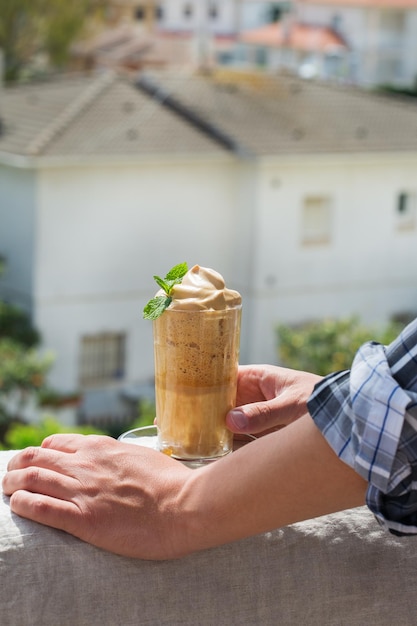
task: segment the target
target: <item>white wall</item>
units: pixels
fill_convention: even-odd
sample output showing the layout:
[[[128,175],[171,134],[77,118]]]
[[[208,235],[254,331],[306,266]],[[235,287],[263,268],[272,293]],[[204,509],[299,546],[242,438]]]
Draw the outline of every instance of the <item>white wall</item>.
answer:
[[[252,331],[257,340],[252,343],[251,359],[255,361],[276,362],[277,358],[274,330],[278,322],[293,323],[328,316],[342,316],[358,314],[369,323],[386,322],[392,314],[407,311],[417,311],[417,229],[402,232],[396,229],[396,209],[397,195],[402,191],[417,191],[417,157],[406,157],[398,155],[389,159],[381,157],[321,158],[301,158],[293,161],[269,162],[260,174],[254,299],[256,303]],[[333,218],[331,243],[309,247],[300,243],[301,211],[304,196],[313,194],[330,195],[333,200]]]
[[[274,3],[270,1],[264,2],[260,0],[241,0],[241,25],[243,29],[249,29],[258,27],[268,22],[269,16],[269,9]]]
[[[36,322],[42,328],[45,344],[56,349],[58,359],[52,378],[54,384],[71,388],[77,387],[78,347],[81,334],[104,331],[126,331],[129,337],[127,379],[132,381],[150,378],[153,372],[152,335],[151,323],[141,319],[143,306],[158,288],[152,278],[153,274],[163,275],[176,263],[187,261],[190,266],[196,263],[217,268],[230,285],[240,282],[233,252],[236,247],[238,216],[236,174],[236,164],[227,158],[223,161],[201,164],[197,162],[128,166],[89,167],[66,169],[51,169],[41,172],[38,240]]]
[[[228,284],[242,293],[244,303],[241,362],[278,362],[275,329],[278,322],[292,323],[325,316],[344,316],[356,313],[369,323],[386,321],[391,314],[417,310],[417,229],[402,232],[396,229],[396,202],[400,191],[417,192],[417,155],[391,155],[278,158],[238,163],[226,157],[220,161],[182,161],[40,169],[38,184],[34,187],[39,207],[35,226],[28,185],[24,205],[28,214],[1,211],[3,225],[6,214],[16,230],[10,250],[17,265],[25,258],[25,268],[35,265],[35,322],[43,333],[45,347],[55,350],[57,358],[50,383],[65,390],[78,387],[79,342],[83,335],[104,332],[126,332],[128,339],[127,384],[152,380],[153,369],[152,324],[142,319],[143,306],[156,290],[152,274],[163,274],[174,264],[185,261],[213,267],[223,274]],[[331,243],[317,247],[300,244],[301,212],[305,195],[329,195],[333,202]],[[36,244],[20,245],[29,229],[36,233]],[[25,189],[20,178],[16,178],[14,192]],[[2,228],[0,242],[8,242]]]
[[[207,18],[210,0],[166,0],[164,4],[164,17],[160,25],[164,30],[195,31],[202,27],[209,32],[220,34],[234,34],[237,28],[250,29],[265,23],[268,13],[268,7],[273,3],[256,0],[212,0],[218,8],[218,17],[214,19]],[[187,3],[192,6],[192,14],[188,19],[184,15],[184,8]]]
[[[211,3],[207,0],[174,0],[170,0],[164,4],[164,16],[162,27],[168,30],[189,31],[197,31],[201,28],[209,32],[223,34],[229,34],[234,32],[236,24],[235,9],[235,0],[223,0],[214,2],[217,8],[217,17],[213,18],[209,17],[209,8]],[[184,14],[184,8],[188,3],[192,9],[191,15],[187,18]]]

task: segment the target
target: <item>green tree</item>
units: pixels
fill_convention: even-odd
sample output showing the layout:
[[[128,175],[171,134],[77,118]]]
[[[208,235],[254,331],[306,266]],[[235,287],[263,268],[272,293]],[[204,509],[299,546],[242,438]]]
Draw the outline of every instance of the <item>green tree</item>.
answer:
[[[0,48],[4,52],[5,75],[6,82],[11,82],[19,79],[24,69],[29,66],[35,55],[41,53],[45,54],[53,67],[61,68],[67,60],[70,46],[94,20],[99,13],[107,4],[107,0],[0,0]]]
[[[380,328],[363,325],[358,318],[354,316],[344,319],[328,319],[321,321],[313,321],[293,327],[286,325],[279,325],[277,329],[279,357],[281,364],[294,369],[313,372],[322,375],[350,368],[357,349],[365,342],[373,340],[385,345],[391,342],[397,335],[403,325],[396,323],[391,323]]]

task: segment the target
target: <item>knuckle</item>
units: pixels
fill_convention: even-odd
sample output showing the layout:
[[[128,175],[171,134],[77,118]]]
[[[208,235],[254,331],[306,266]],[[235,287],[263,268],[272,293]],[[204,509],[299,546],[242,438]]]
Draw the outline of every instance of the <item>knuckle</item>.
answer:
[[[83,435],[83,443],[86,444],[90,445],[99,446],[103,437],[99,435],[93,434]]]
[[[50,508],[46,500],[39,496],[34,496],[31,501],[31,506],[35,519],[45,519],[45,515],[49,512]]]
[[[102,446],[107,446],[112,440],[112,438],[104,435],[100,435],[92,434],[91,435],[87,435],[86,438],[97,446],[104,447]]]
[[[26,448],[21,452],[21,458],[24,464],[28,466],[33,465],[31,464],[35,463],[38,458],[39,454],[39,448],[34,446],[30,446]]]
[[[2,482],[2,489],[4,494],[6,495],[10,495],[11,491],[10,482],[10,474],[8,473],[3,477]]]
[[[16,491],[10,495],[10,507],[12,511],[18,514],[19,514],[20,511],[21,495],[19,491]]]
[[[269,423],[273,420],[274,416],[274,414],[272,408],[269,404],[266,404],[264,408],[264,411],[262,416],[265,423]]]
[[[254,418],[255,418],[258,425],[262,425],[262,426],[270,420],[270,409],[268,404],[266,403],[258,403],[260,404],[255,407],[257,411],[254,411]]]
[[[42,442],[41,446],[44,448],[52,448],[54,447],[55,435],[49,435],[49,436],[45,438]]]
[[[29,488],[34,486],[39,482],[40,476],[40,472],[39,468],[35,467],[30,467],[26,469],[25,478],[25,482],[27,487]]]
[[[38,494],[29,493],[25,490],[18,490],[11,495],[10,500],[10,507],[13,512],[24,517],[27,517],[36,521],[44,521],[47,519],[50,508],[47,501],[42,495]]]
[[[34,520],[43,522],[47,520],[47,515],[50,510],[50,508],[46,500],[41,495],[35,494],[29,494],[24,491],[18,491],[13,494],[10,503],[11,507],[14,512]]]

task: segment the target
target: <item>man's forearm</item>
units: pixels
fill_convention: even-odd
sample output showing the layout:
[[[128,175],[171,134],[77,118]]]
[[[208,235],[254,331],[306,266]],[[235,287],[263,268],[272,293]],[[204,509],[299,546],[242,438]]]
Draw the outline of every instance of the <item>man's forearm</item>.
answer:
[[[364,504],[367,483],[336,456],[308,415],[280,431],[261,438],[229,456],[203,469],[195,471],[187,481],[179,496],[176,532],[181,533],[187,528],[188,552],[203,549],[283,526],[306,519]]]
[[[139,446],[120,443],[109,437],[73,435],[55,435],[46,439],[40,448],[29,448],[18,453],[11,459],[3,484],[4,493],[10,496],[11,509],[19,515],[70,533],[101,548],[126,556],[150,559],[169,559],[299,521],[363,503],[366,483],[334,454],[308,415],[281,430],[265,436],[205,468],[192,470],[164,454]]]

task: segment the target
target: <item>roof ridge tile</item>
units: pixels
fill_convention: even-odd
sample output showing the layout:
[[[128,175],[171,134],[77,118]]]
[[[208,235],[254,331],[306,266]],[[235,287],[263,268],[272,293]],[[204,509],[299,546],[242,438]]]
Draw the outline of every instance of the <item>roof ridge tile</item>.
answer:
[[[27,154],[33,156],[41,154],[47,146],[55,137],[69,126],[83,110],[93,102],[98,95],[114,82],[115,76],[114,72],[109,71],[102,74],[79,95],[76,99],[72,101],[63,109],[59,115],[50,122],[51,123],[41,130],[36,137],[31,140],[26,149]]]

